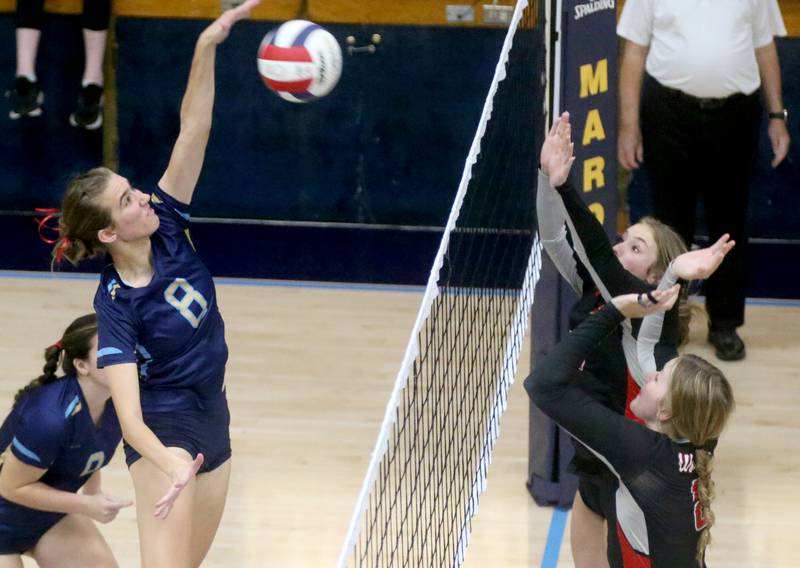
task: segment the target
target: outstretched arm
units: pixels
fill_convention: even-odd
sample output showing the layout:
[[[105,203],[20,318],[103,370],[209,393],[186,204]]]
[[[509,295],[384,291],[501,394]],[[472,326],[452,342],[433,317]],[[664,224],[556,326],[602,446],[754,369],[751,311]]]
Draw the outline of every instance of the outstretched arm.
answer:
[[[216,47],[226,39],[232,26],[240,20],[249,16],[250,12],[262,0],[249,0],[243,4],[225,12],[202,32],[197,41],[191,67],[186,91],[182,102],[180,114],[180,132],[174,146],[168,166],[159,183],[163,190],[182,203],[190,203],[200,174],[211,127],[213,106],[215,94],[215,61]]]
[[[573,147],[569,125],[569,113],[564,112],[558,120],[564,127],[558,130],[561,134],[557,137],[558,147],[555,157],[547,160],[561,167],[552,167],[553,171],[550,181],[557,190],[567,214],[566,220],[573,242],[573,248],[606,301],[620,294],[643,292],[648,289],[647,285],[626,270],[619,262],[601,224],[583,201],[570,180],[569,173],[573,160]],[[545,145],[541,162],[545,163]]]
[[[583,281],[578,270],[577,258],[571,244],[568,240],[566,227],[567,215],[562,199],[554,188],[552,183],[561,184],[567,178],[573,160],[569,131],[570,126],[568,121],[562,121],[560,116],[554,123],[544,142],[540,155],[540,168],[537,187],[536,205],[538,228],[543,247],[557,269],[578,295],[583,293]]]
[[[195,475],[203,463],[204,458],[202,454],[198,454],[193,461],[187,461],[170,451],[144,422],[141,409],[138,374],[135,362],[108,366],[105,368],[114,404],[120,423],[124,438],[144,459],[148,459],[170,478],[172,485],[169,491],[155,505],[155,516],[165,519],[181,491]]]
[[[646,296],[629,295],[615,298],[608,304],[593,314],[562,340],[552,351],[536,364],[534,372],[524,382],[525,388],[532,400],[540,409],[599,455],[623,477],[633,474],[634,470],[647,463],[646,454],[652,433],[608,409],[594,400],[573,383],[572,379],[580,364],[613,329],[626,317],[641,317],[659,310],[668,309],[673,305],[678,293],[678,288],[674,287],[666,291],[653,292],[653,297],[659,302],[655,304],[648,301]]]
[[[712,245],[708,247],[684,253],[673,260],[659,283],[658,290],[665,290],[677,283],[679,279],[686,282],[705,279],[715,272],[727,254],[735,245],[735,241],[730,240],[730,236],[726,233]],[[661,338],[664,325],[665,314],[663,312],[649,315],[643,319],[637,338],[637,354],[639,362],[645,376],[657,371],[666,361],[657,362],[655,349]],[[678,315],[673,313],[676,308],[669,313],[676,317]]]

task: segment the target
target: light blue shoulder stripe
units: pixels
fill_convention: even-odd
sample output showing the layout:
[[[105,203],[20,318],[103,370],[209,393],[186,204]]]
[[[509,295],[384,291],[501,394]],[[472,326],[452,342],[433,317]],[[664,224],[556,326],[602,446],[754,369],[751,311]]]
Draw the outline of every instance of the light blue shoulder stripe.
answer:
[[[71,401],[66,410],[64,416],[65,418],[69,418],[72,412],[77,405],[80,401],[79,397],[77,394],[74,399]]]
[[[97,355],[98,358],[103,356],[110,355],[122,354],[122,351],[120,349],[113,347],[108,347],[98,350]]]
[[[22,454],[30,459],[34,460],[40,463],[42,462],[41,458],[37,454],[25,447],[15,436],[11,444]]]

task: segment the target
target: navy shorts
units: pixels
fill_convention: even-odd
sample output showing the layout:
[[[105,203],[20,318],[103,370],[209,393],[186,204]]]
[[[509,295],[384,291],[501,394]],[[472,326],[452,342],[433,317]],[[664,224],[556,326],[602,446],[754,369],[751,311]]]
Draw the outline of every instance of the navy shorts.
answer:
[[[29,510],[32,515],[37,517],[37,522],[23,525],[19,523],[24,519],[17,518],[13,524],[6,524],[0,521],[0,555],[22,554],[34,548],[42,536],[67,515],[59,513],[48,513],[40,511]]]
[[[166,447],[178,447],[184,449],[194,458],[199,452],[204,454],[204,462],[198,473],[213,471],[231,457],[231,450],[229,429],[230,425],[230,415],[226,397],[222,395],[213,401],[205,403],[202,409],[183,410],[143,413],[145,423]],[[142,456],[128,444],[123,443],[128,468]]]

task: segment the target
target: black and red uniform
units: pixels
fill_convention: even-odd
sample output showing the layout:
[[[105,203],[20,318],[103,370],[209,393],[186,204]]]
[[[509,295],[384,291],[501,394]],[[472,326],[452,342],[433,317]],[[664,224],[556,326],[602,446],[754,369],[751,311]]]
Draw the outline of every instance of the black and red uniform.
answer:
[[[704,526],[697,490],[697,477],[694,466],[695,447],[687,442],[674,441],[666,435],[629,420],[596,400],[577,384],[576,379],[583,361],[590,357],[619,326],[625,318],[611,303],[592,314],[538,363],[535,370],[524,382],[525,389],[538,407],[594,453],[608,466],[619,481],[614,497],[614,518],[609,518],[609,544],[614,540],[619,546],[618,553],[609,552],[610,568],[660,568],[697,567],[696,550],[700,532]]]
[[[559,271],[580,297],[569,313],[569,328],[573,329],[611,298],[619,294],[648,292],[655,288],[640,280],[621,265],[601,225],[579,196],[570,179],[554,190],[546,176],[540,172],[537,196],[537,212],[540,236],[545,249]],[[657,314],[642,320],[623,320],[618,328],[606,336],[596,350],[587,356],[575,378],[581,389],[610,410],[638,421],[629,408],[647,374],[656,371],[677,355],[678,333],[678,305],[666,314]],[[614,496],[617,486],[616,478],[602,462],[577,442],[571,470],[579,476],[579,492],[583,501],[593,512],[607,519],[614,517]],[[663,290],[678,281],[669,268],[658,286]],[[617,554],[617,542],[609,541],[610,554]]]

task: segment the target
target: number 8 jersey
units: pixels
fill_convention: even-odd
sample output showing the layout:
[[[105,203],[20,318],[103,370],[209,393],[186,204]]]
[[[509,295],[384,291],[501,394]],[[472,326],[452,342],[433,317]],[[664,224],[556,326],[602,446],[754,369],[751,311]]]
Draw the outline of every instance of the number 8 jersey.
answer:
[[[204,408],[204,401],[210,401],[220,395],[224,387],[224,374],[228,353],[224,337],[224,324],[218,309],[215,288],[211,275],[196,253],[190,238],[188,207],[158,188],[151,194],[151,205],[161,221],[158,230],[150,237],[154,274],[150,284],[135,289],[124,282],[111,262],[104,268],[94,302],[98,320],[98,367],[134,362],[138,364],[142,412],[146,413]]]

